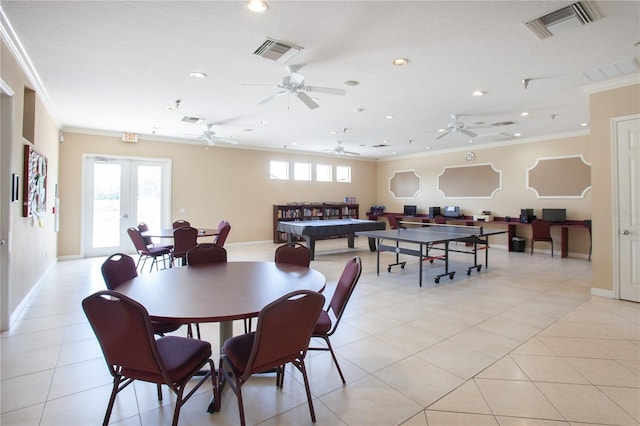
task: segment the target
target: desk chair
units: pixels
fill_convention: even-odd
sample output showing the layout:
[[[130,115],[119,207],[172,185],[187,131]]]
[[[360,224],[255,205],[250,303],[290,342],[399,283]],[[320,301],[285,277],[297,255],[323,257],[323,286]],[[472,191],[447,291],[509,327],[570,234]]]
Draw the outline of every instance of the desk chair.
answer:
[[[166,384],[176,395],[176,403],[172,422],[173,426],[177,425],[181,407],[199,388],[207,379],[211,378],[214,399],[218,402],[219,398],[214,364],[211,358],[212,352],[210,343],[205,341],[173,336],[162,337],[155,339],[151,322],[147,310],[139,303],[115,291],[106,290],[90,295],[82,301],[82,307],[97,338],[113,380],[112,390],[103,422],[104,426],[108,424],[117,394],[135,380],[139,380],[157,384],[158,400],[162,401],[161,385]],[[208,364],[209,368],[191,390],[184,396],[184,392],[194,375],[198,374]]]
[[[533,255],[534,245],[535,241],[546,242],[551,243],[551,255],[553,258],[553,240],[550,233],[551,222],[546,220],[536,219],[531,222],[532,230],[531,255]]]
[[[316,421],[310,389],[304,361],[312,332],[323,306],[325,299],[321,293],[305,290],[301,290],[286,294],[263,308],[258,317],[256,331],[233,337],[224,342],[218,370],[218,383],[228,383],[237,398],[241,426],[245,425],[245,419],[242,394],[241,389],[253,374],[276,369],[276,386],[282,388],[284,380],[284,367],[289,362],[302,373],[312,422]],[[216,398],[217,404],[220,398]]]
[[[330,351],[332,357],[343,383],[347,384],[339,365],[331,344],[329,337],[334,334],[336,330],[350,298],[360,277],[362,270],[361,260],[359,256],[355,256],[346,263],[330,302],[327,308],[321,311],[311,336],[323,339],[326,343],[327,347],[309,347],[308,350],[315,350]]]
[[[166,256],[170,256],[171,250],[169,246],[154,246],[148,247],[145,243],[140,231],[136,228],[130,227],[127,232],[139,256],[138,260],[136,264],[136,268],[140,267],[141,271],[148,259],[153,259],[149,270],[150,272],[155,264],[156,270],[158,270],[158,258],[162,258],[164,267],[166,268]],[[142,260],[142,265],[139,264]]]

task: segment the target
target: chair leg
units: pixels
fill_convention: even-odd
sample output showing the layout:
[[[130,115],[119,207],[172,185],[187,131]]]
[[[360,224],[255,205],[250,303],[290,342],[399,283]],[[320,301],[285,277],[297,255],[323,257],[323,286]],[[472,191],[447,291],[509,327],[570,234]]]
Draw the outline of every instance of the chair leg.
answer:
[[[302,373],[304,381],[307,399],[311,418],[313,423],[316,423],[316,418],[312,400],[308,378],[305,365],[304,363],[304,359],[293,362],[296,367]]]
[[[158,401],[160,404],[163,400],[163,398],[161,386],[160,384],[157,384],[157,389]]]
[[[114,404],[116,396],[119,391],[119,387],[122,381],[122,376],[115,376],[114,379],[112,391],[108,404],[107,408],[103,422],[103,426],[107,426],[109,422],[110,417]]]
[[[333,359],[335,365],[337,369],[343,384],[346,384],[346,381],[344,377],[335,354],[329,339],[328,336],[321,336],[326,342],[329,350]]]

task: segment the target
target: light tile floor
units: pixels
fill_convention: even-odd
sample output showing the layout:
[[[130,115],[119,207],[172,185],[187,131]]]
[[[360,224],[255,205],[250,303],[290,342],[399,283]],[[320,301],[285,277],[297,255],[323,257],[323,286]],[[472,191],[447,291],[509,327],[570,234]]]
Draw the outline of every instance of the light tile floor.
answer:
[[[318,425],[587,425],[636,425],[640,423],[640,304],[591,296],[591,264],[586,260],[491,249],[489,269],[465,275],[466,268],[452,280],[444,279],[437,286],[432,279],[442,266],[425,264],[425,287],[417,285],[417,259],[409,258],[405,269],[386,270],[386,263],[393,263],[393,254],[382,253],[383,270],[377,277],[375,254],[368,252],[366,241],[357,240],[356,250],[348,250],[344,240],[318,242],[318,254],[311,266],[325,274],[330,283],[337,279],[347,259],[356,254],[363,258],[364,271],[339,330],[332,339],[348,383],[344,387],[327,352],[310,352],[307,361]],[[12,328],[1,335],[1,425],[96,425],[102,422],[112,382],[96,341],[82,311],[80,301],[89,294],[104,287],[99,268],[103,258],[58,262],[34,289],[12,317]],[[311,424],[300,373],[289,368],[283,390],[275,389],[273,375],[255,376],[243,389],[248,424],[295,425]],[[151,425],[170,424],[174,400],[165,389],[165,403],[158,406],[153,385],[137,382],[119,394],[110,422],[119,425]],[[206,413],[211,389],[203,388],[181,409],[180,425],[232,425],[238,423],[237,405],[230,389],[225,389],[221,413]],[[275,244],[261,243],[228,245],[229,260],[272,260]],[[218,347],[217,324],[203,324],[203,337]],[[453,267],[462,270],[468,256],[454,254]],[[240,321],[233,327],[241,333]]]

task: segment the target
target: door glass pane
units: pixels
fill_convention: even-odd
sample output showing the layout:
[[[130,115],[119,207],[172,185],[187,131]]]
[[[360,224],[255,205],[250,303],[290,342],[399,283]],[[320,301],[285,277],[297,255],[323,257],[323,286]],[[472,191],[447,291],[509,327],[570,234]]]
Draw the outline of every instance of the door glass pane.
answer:
[[[150,229],[161,229],[161,200],[162,168],[158,166],[139,166],[137,169],[138,182],[137,180],[137,223],[144,222],[148,225]]]
[[[94,163],[94,183],[93,204],[94,208],[93,217],[93,238],[92,245],[94,248],[120,246],[120,240],[121,192],[120,194],[121,171],[120,164]]]

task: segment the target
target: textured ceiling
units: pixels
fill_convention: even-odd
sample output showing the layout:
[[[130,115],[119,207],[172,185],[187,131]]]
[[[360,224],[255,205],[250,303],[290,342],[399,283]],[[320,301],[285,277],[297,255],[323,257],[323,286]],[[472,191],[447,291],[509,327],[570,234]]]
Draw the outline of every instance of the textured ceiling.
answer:
[[[449,149],[464,149],[483,144],[504,144],[550,136],[569,136],[589,132],[579,124],[589,121],[588,87],[594,83],[583,72],[599,67],[638,59],[640,35],[640,1],[593,1],[603,18],[583,26],[569,22],[550,28],[554,36],[540,41],[522,24],[571,3],[562,1],[272,1],[266,14],[251,13],[242,1],[1,1],[4,33],[14,31],[40,80],[39,92],[63,129],[81,129],[94,132],[154,134],[156,139],[207,145],[199,136],[209,122],[217,136],[236,141],[239,147],[297,150],[327,154],[341,141],[344,148],[372,159]],[[258,103],[277,92],[289,65],[298,65],[307,85],[346,89],[346,96],[310,93],[321,107],[311,110],[294,95],[279,96],[264,105]],[[268,36],[304,48],[284,64],[252,54]],[[447,127],[453,113],[479,137],[472,138],[458,131],[438,139],[438,129]],[[203,81],[188,76],[191,71],[204,71],[209,77]],[[410,59],[402,68],[391,64],[397,56]],[[183,116],[203,118],[199,124],[182,123]],[[182,100],[177,111],[167,110],[178,99]],[[474,89],[486,92],[483,97],[472,97]],[[515,122],[507,127],[489,125],[509,121]],[[359,81],[357,86],[344,85],[349,80]],[[526,90],[521,80],[531,78]]]

